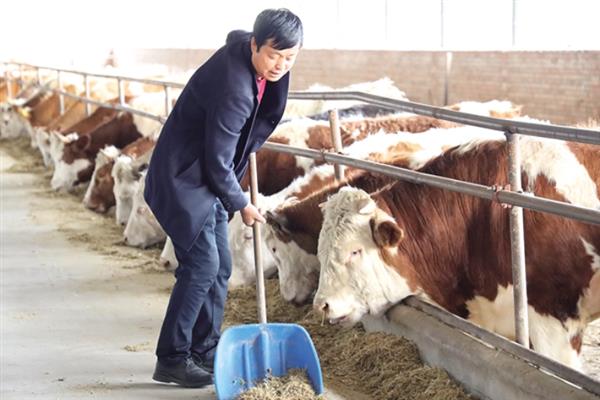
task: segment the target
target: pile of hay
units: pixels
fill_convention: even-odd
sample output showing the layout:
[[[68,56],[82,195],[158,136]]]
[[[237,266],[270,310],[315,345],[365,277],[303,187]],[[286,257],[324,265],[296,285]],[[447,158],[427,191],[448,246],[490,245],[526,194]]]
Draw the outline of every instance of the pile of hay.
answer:
[[[278,400],[282,399],[291,400],[319,400],[324,398],[316,395],[309,382],[305,371],[300,369],[291,369],[285,377],[269,377],[259,384],[238,396],[236,400]]]
[[[268,321],[298,323],[305,327],[309,332],[318,352],[324,377],[327,383],[337,388],[344,387],[364,395],[368,398],[387,400],[419,400],[432,399],[439,400],[472,399],[457,384],[452,381],[444,370],[427,366],[422,363],[415,345],[406,339],[393,335],[379,332],[367,333],[360,327],[345,329],[322,322],[322,318],[313,311],[311,306],[296,307],[286,302],[281,298],[277,279],[266,281]],[[257,319],[256,297],[253,285],[231,290],[226,305],[224,327],[238,324],[255,323]]]

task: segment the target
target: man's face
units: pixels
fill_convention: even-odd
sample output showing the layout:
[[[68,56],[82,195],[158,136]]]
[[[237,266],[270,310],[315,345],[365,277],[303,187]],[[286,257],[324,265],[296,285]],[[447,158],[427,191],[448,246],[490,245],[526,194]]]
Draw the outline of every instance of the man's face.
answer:
[[[275,82],[282,78],[293,66],[300,49],[299,44],[291,48],[281,50],[277,50],[271,47],[272,39],[270,39],[258,49],[254,38],[251,39],[252,58],[252,62],[258,76],[267,79],[268,81]]]

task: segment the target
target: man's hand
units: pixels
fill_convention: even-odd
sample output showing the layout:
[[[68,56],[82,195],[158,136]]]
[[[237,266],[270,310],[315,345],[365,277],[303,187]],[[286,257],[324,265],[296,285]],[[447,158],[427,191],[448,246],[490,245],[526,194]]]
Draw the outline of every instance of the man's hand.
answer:
[[[257,221],[261,223],[265,223],[266,221],[255,206],[249,203],[247,206],[240,211],[244,225],[251,226]]]

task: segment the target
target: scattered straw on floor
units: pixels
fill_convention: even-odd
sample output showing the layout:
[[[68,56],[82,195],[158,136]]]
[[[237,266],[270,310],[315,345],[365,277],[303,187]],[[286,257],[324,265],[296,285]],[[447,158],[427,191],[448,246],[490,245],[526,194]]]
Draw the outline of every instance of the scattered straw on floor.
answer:
[[[15,139],[0,139],[0,145],[9,155],[17,161],[17,162],[7,169],[7,172],[16,173],[45,173],[47,169],[44,164],[40,154],[36,149],[31,148],[31,141],[29,137],[20,137]]]
[[[279,400],[283,399],[288,400],[313,400],[323,399],[323,396],[317,396],[311,386],[304,370],[296,369],[290,369],[288,375],[281,377],[269,377],[259,384],[238,396],[236,400]]]
[[[159,258],[162,247],[160,244],[146,249],[142,249],[126,246],[123,242],[123,227],[117,224],[113,213],[99,214],[85,208],[82,202],[87,188],[87,184],[80,185],[69,193],[52,190],[50,183],[52,169],[44,166],[39,151],[30,147],[30,139],[24,137],[15,139],[0,139],[0,148],[16,161],[7,171],[11,173],[30,173],[36,176],[40,181],[33,200],[35,207],[30,216],[33,220],[48,221],[57,224],[57,230],[63,234],[70,242],[86,246],[90,250],[108,257],[127,268],[138,268],[144,271],[153,272],[165,272],[164,268],[160,265]]]
[[[281,297],[277,279],[266,280],[268,321],[273,322],[292,322],[301,324],[309,331],[318,353],[324,378],[335,382],[337,387],[342,386],[373,399],[390,400],[420,400],[431,399],[440,400],[471,399],[442,369],[425,366],[420,359],[416,346],[406,339],[386,333],[367,333],[359,326],[352,329],[345,329],[322,322],[320,316],[314,313],[311,306],[297,307],[285,302]],[[245,286],[230,291],[226,306],[224,326],[257,322],[256,300],[254,286]]]
[[[303,325],[310,333],[318,352],[325,381],[334,382],[336,387],[342,386],[367,398],[386,400],[423,400],[428,399],[443,400],[470,399],[442,370],[425,366],[420,361],[416,347],[408,341],[394,335],[379,333],[365,333],[362,328],[344,329],[322,323],[320,316],[314,314],[310,306],[297,308],[284,301],[279,295],[278,280],[269,280],[266,284],[268,319],[273,322],[294,322]],[[0,147],[17,161],[8,171],[34,173],[40,177],[39,202],[39,212],[32,215],[33,220],[46,218],[58,224],[58,228],[71,241],[87,246],[92,250],[110,257],[125,268],[139,268],[152,271],[163,270],[158,262],[160,247],[144,250],[129,247],[122,245],[122,227],[116,225],[113,216],[97,214],[85,208],[81,203],[86,188],[82,187],[70,194],[56,192],[50,189],[51,172],[44,166],[38,152],[30,148],[28,137],[15,140],[0,140]],[[255,291],[253,287],[243,287],[230,291],[225,313],[224,327],[256,322],[257,318]],[[296,394],[286,394],[275,397],[254,397],[248,399],[314,399],[314,392],[304,397],[292,397]]]

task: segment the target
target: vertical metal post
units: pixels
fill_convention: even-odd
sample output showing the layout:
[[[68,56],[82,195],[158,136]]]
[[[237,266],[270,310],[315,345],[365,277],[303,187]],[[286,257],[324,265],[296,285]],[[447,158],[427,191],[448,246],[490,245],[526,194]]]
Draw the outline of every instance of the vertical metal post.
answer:
[[[261,234],[259,222],[255,222],[253,226],[254,252],[256,280],[256,291],[258,311],[258,317],[259,323],[263,324],[267,323],[266,300],[264,278],[262,259]],[[256,159],[255,153],[251,153],[249,158],[251,198],[252,204],[257,208],[258,191]]]
[[[10,100],[11,100],[13,96],[12,89],[12,84],[11,75],[9,71],[8,64],[5,64],[5,75],[7,91],[7,99]]]
[[[512,271],[514,294],[515,314],[515,335],[517,342],[526,347],[529,347],[528,307],[524,239],[523,208],[514,206],[510,210],[510,227],[511,249]],[[509,170],[509,180],[512,190],[518,192],[522,192],[519,140],[519,135],[506,133],[508,146]]]
[[[445,70],[444,91],[444,96],[443,105],[446,106],[449,104],[449,82],[450,74],[452,66],[452,60],[453,56],[452,52],[446,52],[446,66]]]
[[[444,40],[444,32],[445,28],[444,23],[444,0],[440,0],[440,48],[443,49],[445,45]]]
[[[343,149],[342,144],[339,122],[339,118],[337,109],[333,109],[329,111],[329,119],[331,132],[331,136],[333,145],[336,152],[341,154]],[[334,166],[335,176],[336,180],[341,181],[344,177],[344,166],[340,164],[335,164]]]
[[[513,50],[514,50],[516,43],[516,14],[517,0],[513,0],[512,5],[512,46]]]
[[[170,114],[171,110],[170,88],[168,85],[164,85],[163,88],[164,88],[165,98],[165,116],[167,116]]]
[[[19,68],[19,77],[18,81],[19,91],[22,91],[24,86],[23,71],[23,66],[22,64],[18,64]]]
[[[59,93],[60,115],[64,114],[64,97],[62,93]],[[59,92],[60,91],[64,90],[63,89],[62,81],[61,72],[60,70],[57,70],[57,78]]]
[[[90,99],[90,95],[89,76],[86,74],[83,75],[84,80],[85,94],[86,99]],[[86,116],[90,116],[91,112],[91,103],[87,102],[85,102],[85,104]]]
[[[121,78],[117,78],[118,86],[118,90],[119,102],[121,106],[125,105],[125,95],[124,91],[123,82]]]

